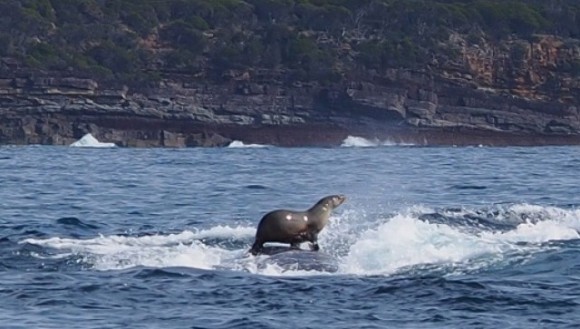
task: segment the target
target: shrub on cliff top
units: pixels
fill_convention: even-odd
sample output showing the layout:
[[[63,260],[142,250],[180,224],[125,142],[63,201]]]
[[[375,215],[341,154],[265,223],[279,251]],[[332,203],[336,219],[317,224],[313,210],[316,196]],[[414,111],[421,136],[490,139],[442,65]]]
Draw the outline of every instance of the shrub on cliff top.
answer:
[[[18,58],[37,67],[70,67],[81,72],[97,67],[109,70],[114,74],[136,74],[158,66],[169,72],[181,70],[198,70],[204,62],[207,70],[223,71],[232,68],[258,68],[298,70],[301,78],[319,76],[321,71],[334,72],[350,67],[386,68],[390,66],[421,67],[446,43],[451,32],[466,34],[478,30],[477,38],[470,38],[472,42],[482,38],[504,39],[513,34],[525,37],[535,33],[556,33],[568,37],[580,38],[580,5],[574,0],[545,1],[539,0],[140,0],[1,0],[0,5],[0,31],[1,55]],[[39,43],[57,51],[46,52]],[[446,51],[444,56],[453,56],[453,51]]]
[[[203,35],[194,27],[189,23],[182,20],[178,20],[161,29],[160,33],[160,37],[171,44],[174,48],[186,50],[190,51],[193,54],[201,54],[205,45],[205,41]]]

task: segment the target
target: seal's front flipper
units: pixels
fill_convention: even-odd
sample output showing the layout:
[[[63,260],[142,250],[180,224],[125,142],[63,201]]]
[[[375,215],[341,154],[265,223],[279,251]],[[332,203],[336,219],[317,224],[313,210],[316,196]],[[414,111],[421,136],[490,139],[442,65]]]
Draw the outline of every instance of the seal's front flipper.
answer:
[[[249,251],[253,256],[255,256],[261,253],[262,253],[263,249],[263,243],[260,241],[255,241],[255,243],[254,243]]]
[[[260,254],[260,251],[252,249],[251,248],[248,252],[253,256],[258,256],[256,255]]]
[[[290,245],[290,249],[300,249],[300,243],[298,243],[294,242],[296,243],[291,243]]]
[[[318,234],[313,232],[310,232],[308,236],[308,241],[312,242],[311,243],[310,246],[310,250],[314,251],[318,251],[320,249],[318,243]]]

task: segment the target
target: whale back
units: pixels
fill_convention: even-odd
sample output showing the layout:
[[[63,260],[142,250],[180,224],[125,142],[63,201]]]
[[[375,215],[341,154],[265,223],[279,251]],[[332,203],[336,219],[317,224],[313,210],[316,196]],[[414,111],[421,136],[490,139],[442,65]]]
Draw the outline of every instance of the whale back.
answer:
[[[338,260],[330,255],[322,251],[314,251],[299,249],[294,249],[284,246],[265,246],[260,254],[269,256],[262,261],[262,265],[268,265],[272,264],[278,266],[284,270],[312,271],[329,272],[333,273],[338,271]]]

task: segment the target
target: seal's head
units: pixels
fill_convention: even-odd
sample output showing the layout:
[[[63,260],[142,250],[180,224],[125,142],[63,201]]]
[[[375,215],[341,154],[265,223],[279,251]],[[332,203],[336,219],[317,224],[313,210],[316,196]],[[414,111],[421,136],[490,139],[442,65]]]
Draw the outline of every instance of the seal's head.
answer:
[[[331,204],[332,208],[336,208],[346,201],[346,196],[344,195],[335,195],[331,196]]]
[[[346,201],[346,196],[344,195],[331,195],[321,199],[314,207],[321,206],[330,210],[336,208]]]

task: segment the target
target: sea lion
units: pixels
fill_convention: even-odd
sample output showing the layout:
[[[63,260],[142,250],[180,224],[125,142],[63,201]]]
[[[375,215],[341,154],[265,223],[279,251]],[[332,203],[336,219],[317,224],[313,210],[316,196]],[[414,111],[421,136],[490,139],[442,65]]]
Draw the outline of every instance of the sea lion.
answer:
[[[341,205],[347,198],[343,195],[332,195],[323,198],[306,211],[296,211],[280,209],[272,211],[263,216],[258,225],[254,244],[250,250],[251,254],[256,255],[262,252],[264,243],[269,242],[289,243],[293,249],[298,249],[300,244],[307,241],[311,242],[310,250],[319,251],[319,246],[317,241],[319,232],[324,228],[328,221],[332,210]]]

